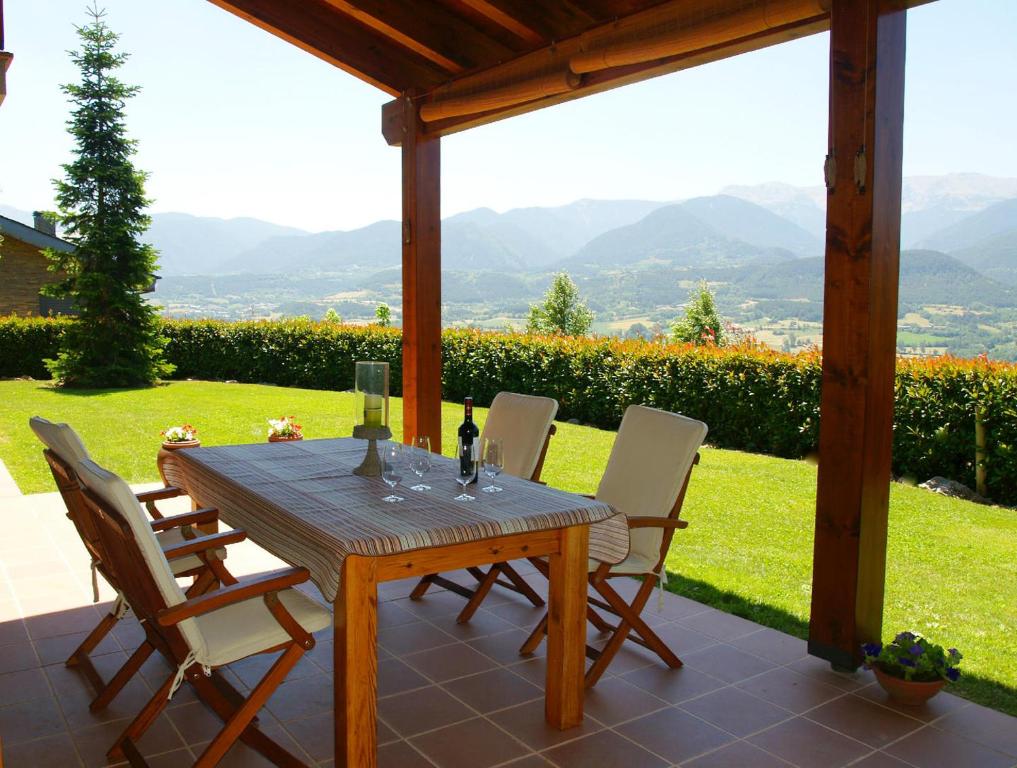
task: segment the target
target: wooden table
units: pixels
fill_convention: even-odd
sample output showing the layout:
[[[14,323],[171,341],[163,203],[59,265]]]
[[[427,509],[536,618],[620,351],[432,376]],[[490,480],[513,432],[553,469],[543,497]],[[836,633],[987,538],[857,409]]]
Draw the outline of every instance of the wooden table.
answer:
[[[352,476],[365,448],[363,441],[340,439],[174,451],[175,466],[167,466],[167,476],[205,506],[219,507],[221,520],[246,530],[250,539],[290,564],[308,567],[323,594],[334,601],[335,742],[336,764],[359,768],[376,765],[377,641],[378,583],[532,556],[548,556],[550,571],[545,718],[556,729],[569,729],[582,723],[588,556],[617,563],[627,555],[628,535],[625,519],[606,505],[512,477],[499,477],[503,494],[475,493],[476,502],[456,502],[452,460],[434,457],[436,465],[427,479],[433,490],[420,493],[399,487],[406,501],[392,505],[381,501],[390,491],[379,479]],[[596,522],[596,536],[590,537],[590,523]]]

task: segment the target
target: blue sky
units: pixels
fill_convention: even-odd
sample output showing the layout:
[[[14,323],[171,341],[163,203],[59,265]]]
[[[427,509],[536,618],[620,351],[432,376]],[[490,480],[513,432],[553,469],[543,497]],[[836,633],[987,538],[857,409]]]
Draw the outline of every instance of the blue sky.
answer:
[[[132,57],[120,73],[125,81],[144,86],[127,111],[130,134],[140,141],[137,165],[151,174],[147,187],[155,211],[179,211],[208,216],[251,216],[311,230],[347,229],[399,215],[399,150],[386,145],[380,133],[380,108],[389,96],[202,0],[105,0],[107,19]],[[782,181],[799,185],[819,185],[825,151],[828,36],[820,35],[465,132],[443,140],[443,215],[484,206],[496,209],[564,204],[580,198],[636,198],[666,200],[715,193],[725,185]],[[940,0],[909,12],[905,175],[971,171],[1000,176],[1017,176],[1017,99],[1017,0]],[[0,109],[0,202],[24,209],[52,207],[52,183],[72,144],[64,128],[68,107],[58,85],[77,78],[66,52],[78,44],[72,25],[85,22],[85,0],[6,0],[6,46],[16,56],[8,75],[8,97]]]

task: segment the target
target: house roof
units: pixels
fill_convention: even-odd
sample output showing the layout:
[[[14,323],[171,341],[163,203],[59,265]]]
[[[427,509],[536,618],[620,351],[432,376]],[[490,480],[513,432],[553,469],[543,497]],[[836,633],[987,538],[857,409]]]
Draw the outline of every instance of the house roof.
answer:
[[[55,236],[50,235],[8,217],[0,216],[0,234],[16,239],[42,249],[51,248],[57,252],[74,252],[74,245]]]

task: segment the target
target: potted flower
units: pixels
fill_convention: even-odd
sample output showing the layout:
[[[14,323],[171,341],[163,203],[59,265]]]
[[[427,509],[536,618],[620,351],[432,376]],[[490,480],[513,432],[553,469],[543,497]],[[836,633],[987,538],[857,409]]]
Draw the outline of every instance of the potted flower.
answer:
[[[185,424],[180,426],[172,426],[162,431],[161,434],[163,441],[162,445],[163,449],[170,451],[185,448],[200,447],[200,441],[197,437],[197,430],[189,424]]]
[[[277,419],[268,419],[269,426],[268,437],[269,442],[285,442],[302,440],[302,426],[296,423],[294,415]]]
[[[921,705],[937,693],[949,682],[957,681],[960,674],[957,666],[963,657],[956,647],[946,650],[916,634],[907,631],[899,633],[890,643],[866,643],[862,647],[866,667],[872,669],[878,682],[891,698],[899,703],[914,706]]]

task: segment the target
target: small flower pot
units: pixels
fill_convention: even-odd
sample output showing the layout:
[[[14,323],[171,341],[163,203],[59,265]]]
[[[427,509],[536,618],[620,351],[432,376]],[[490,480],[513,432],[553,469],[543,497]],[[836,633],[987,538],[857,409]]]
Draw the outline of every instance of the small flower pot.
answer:
[[[180,449],[200,447],[201,443],[197,438],[193,440],[169,442],[171,441],[164,441],[162,444],[162,449],[169,451],[179,450]]]
[[[282,442],[291,442],[303,440],[303,436],[298,434],[299,435],[269,435],[267,440],[271,443]]]
[[[873,671],[879,684],[894,702],[908,706],[921,706],[938,693],[945,685],[947,681],[942,679],[928,682],[909,681],[893,676],[885,672],[878,667],[873,667]]]

